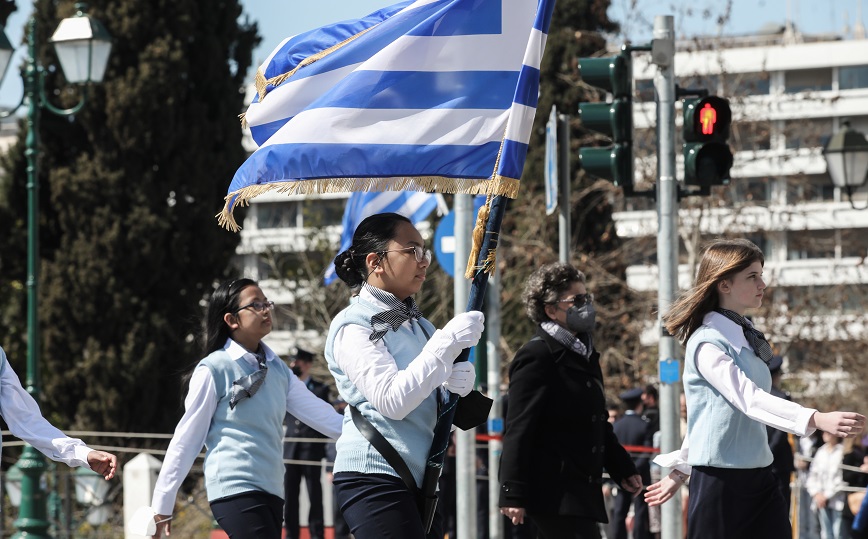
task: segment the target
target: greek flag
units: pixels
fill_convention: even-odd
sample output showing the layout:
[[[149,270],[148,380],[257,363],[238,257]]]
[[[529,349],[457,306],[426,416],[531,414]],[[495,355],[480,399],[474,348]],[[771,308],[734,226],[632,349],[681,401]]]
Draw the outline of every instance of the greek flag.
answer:
[[[517,196],[538,97],[539,67],[555,0],[417,0],[386,7],[362,19],[342,22],[288,38],[274,50],[256,74],[257,96],[243,117],[259,147],[233,177],[219,223],[237,231],[232,212],[235,206],[272,189],[291,194],[339,192],[406,190]]]
[[[359,223],[371,215],[390,212],[398,213],[410,219],[414,225],[423,220],[437,207],[437,201],[434,194],[419,192],[401,192],[390,191],[386,192],[356,192],[349,197],[343,217],[342,226],[341,244],[338,253],[343,252],[352,245],[352,237]],[[333,261],[324,272],[324,284],[329,285],[337,278]]]

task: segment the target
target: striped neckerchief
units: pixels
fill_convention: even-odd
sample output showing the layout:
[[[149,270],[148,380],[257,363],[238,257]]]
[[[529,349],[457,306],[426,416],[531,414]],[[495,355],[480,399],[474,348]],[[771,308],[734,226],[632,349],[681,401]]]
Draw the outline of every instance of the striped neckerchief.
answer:
[[[377,300],[387,305],[389,309],[371,317],[371,323],[373,331],[369,339],[374,342],[384,337],[389,330],[396,331],[405,322],[412,319],[418,319],[423,316],[412,297],[408,297],[402,302],[393,294],[372,286],[365,282],[362,287],[367,291]]]
[[[718,307],[715,311],[742,327],[745,338],[752,348],[755,353],[759,357],[767,364],[771,361],[773,354],[770,345],[762,332],[758,330],[744,317],[733,311]]]
[[[544,331],[566,347],[574,351],[586,359],[589,355],[589,348],[576,336],[554,322],[547,321],[540,324],[540,326]]]

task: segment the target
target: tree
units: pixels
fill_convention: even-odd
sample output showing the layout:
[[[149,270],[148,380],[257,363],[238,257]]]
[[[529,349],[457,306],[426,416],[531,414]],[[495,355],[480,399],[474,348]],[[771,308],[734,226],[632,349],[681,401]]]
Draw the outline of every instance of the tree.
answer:
[[[237,117],[243,106],[242,88],[258,36],[255,24],[239,20],[242,9],[238,0],[183,0],[156,3],[149,0],[92,1],[89,13],[103,22],[115,39],[105,82],[90,88],[87,105],[71,120],[43,113],[41,124],[41,230],[40,319],[43,341],[41,363],[43,408],[60,426],[102,430],[169,431],[181,410],[180,374],[201,356],[196,341],[203,303],[216,281],[226,276],[238,237],[218,227],[213,214],[221,207],[226,184],[245,157]],[[5,164],[4,192],[9,203],[3,215],[3,228],[12,236],[24,237],[24,178],[20,143]],[[44,66],[58,65],[46,41],[58,20],[75,12],[71,1],[39,0],[34,8],[39,26],[39,58]],[[59,71],[48,70],[45,90],[57,106],[70,106],[80,95],[66,86]],[[4,241],[0,254],[6,279],[24,282],[18,263],[6,273],[5,263],[21,255],[21,242]],[[4,313],[18,312],[23,291],[0,298]],[[3,319],[20,341],[23,319]],[[23,354],[12,357],[21,372]]]

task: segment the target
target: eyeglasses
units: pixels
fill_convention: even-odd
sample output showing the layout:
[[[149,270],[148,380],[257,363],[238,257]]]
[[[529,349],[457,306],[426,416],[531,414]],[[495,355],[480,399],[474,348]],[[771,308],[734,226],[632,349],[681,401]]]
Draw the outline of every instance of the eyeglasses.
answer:
[[[425,262],[430,264],[432,257],[432,253],[430,249],[417,246],[413,246],[404,248],[392,250],[382,251],[380,254],[382,255],[386,253],[393,252],[407,252],[411,250],[414,252],[416,261],[418,263]]]
[[[267,310],[274,310],[274,301],[254,301],[249,304],[239,308],[235,313],[236,314],[243,310],[251,308],[256,312],[261,313]]]
[[[594,298],[593,294],[578,294],[574,296],[574,297],[556,301],[555,303],[572,303],[576,306],[579,307],[593,302]]]

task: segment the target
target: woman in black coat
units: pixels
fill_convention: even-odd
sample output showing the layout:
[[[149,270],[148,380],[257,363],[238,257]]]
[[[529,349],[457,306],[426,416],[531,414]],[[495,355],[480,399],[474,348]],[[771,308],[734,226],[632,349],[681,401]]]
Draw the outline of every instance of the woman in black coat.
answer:
[[[602,491],[603,468],[629,493],[638,493],[642,487],[641,479],[628,453],[618,442],[609,423],[598,353],[594,348],[592,335],[595,321],[593,298],[586,290],[584,275],[569,264],[555,263],[540,268],[528,278],[523,295],[528,315],[538,326],[536,335],[518,351],[510,367],[509,407],[506,419],[500,473],[500,511],[516,524],[528,516],[538,528],[540,538],[599,539],[599,523],[607,521]]]

